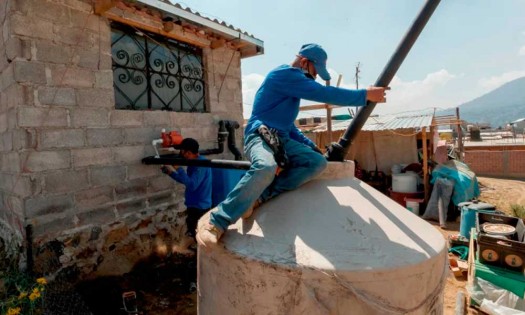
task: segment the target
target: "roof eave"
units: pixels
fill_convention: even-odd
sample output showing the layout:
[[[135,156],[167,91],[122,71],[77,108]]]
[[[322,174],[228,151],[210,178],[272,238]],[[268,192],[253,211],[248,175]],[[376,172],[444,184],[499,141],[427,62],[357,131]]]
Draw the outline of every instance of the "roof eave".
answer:
[[[200,16],[194,14],[170,4],[165,3],[157,0],[135,0],[138,2],[161,11],[169,15],[177,16],[194,23],[213,30],[221,35],[231,39],[237,39],[246,44],[239,49],[241,53],[241,58],[250,57],[263,54],[264,52],[264,43],[263,41],[239,31],[233,29]]]

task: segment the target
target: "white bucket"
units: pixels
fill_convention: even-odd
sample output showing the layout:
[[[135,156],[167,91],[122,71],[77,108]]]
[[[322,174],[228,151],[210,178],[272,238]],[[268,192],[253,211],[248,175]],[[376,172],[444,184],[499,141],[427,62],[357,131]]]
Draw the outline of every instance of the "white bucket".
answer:
[[[391,171],[392,175],[401,173],[401,166],[397,164],[395,164],[391,167]]]
[[[418,201],[414,201],[406,199],[406,208],[410,211],[416,215],[419,215],[419,203]]]
[[[392,191],[396,192],[407,193],[413,193],[417,192],[417,175],[415,174],[399,173],[401,174],[393,174],[392,177]]]

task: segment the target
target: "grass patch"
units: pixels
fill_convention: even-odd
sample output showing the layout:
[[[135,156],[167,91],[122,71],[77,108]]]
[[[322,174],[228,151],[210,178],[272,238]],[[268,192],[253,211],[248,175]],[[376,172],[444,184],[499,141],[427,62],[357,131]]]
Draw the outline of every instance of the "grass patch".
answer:
[[[509,207],[511,207],[512,214],[516,217],[521,218],[525,218],[525,205],[513,204]]]

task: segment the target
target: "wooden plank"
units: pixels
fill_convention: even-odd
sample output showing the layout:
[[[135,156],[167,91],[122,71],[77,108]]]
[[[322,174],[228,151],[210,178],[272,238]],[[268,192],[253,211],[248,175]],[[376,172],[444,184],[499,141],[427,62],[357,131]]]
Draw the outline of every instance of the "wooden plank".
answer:
[[[308,105],[302,106],[298,109],[301,111],[312,110],[324,109],[326,109],[331,105],[326,104],[316,104],[312,105]]]
[[[459,123],[456,126],[457,130],[457,134],[459,153],[459,160],[462,161],[463,159],[463,148],[462,131],[460,123],[459,108],[458,106],[456,109],[456,113],[457,119]]]
[[[423,161],[423,170],[424,192],[424,197],[425,203],[428,202],[429,194],[428,172],[428,159],[427,138],[427,131],[426,127],[422,127],[422,139]]]
[[[94,6],[94,8],[95,14],[102,15],[102,14],[110,9],[115,6],[115,0],[96,0]]]
[[[206,39],[196,37],[194,38],[187,36],[182,35],[182,32],[175,31],[169,32],[164,31],[162,23],[157,27],[141,22],[123,17],[112,12],[107,11],[101,15],[111,20],[115,21],[153,33],[157,34],[177,40],[183,42],[202,48],[208,47],[210,45],[210,41]]]

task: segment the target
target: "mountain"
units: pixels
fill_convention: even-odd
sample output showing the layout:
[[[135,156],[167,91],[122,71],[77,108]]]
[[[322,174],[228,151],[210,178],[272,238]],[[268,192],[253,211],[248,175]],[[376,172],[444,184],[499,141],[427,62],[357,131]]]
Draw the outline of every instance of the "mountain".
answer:
[[[460,118],[471,123],[490,123],[492,128],[496,128],[500,126],[504,127],[509,122],[525,117],[525,77],[523,77],[509,82],[494,90],[484,95],[466,103],[459,105],[460,114]],[[455,114],[455,109],[447,109],[437,113],[438,115]]]

